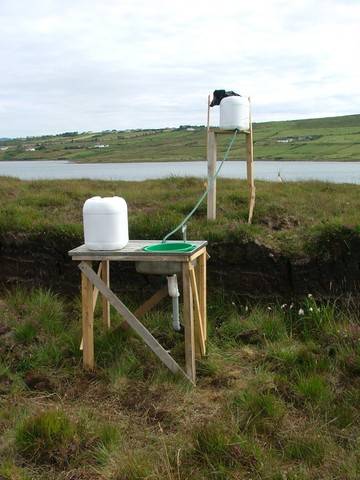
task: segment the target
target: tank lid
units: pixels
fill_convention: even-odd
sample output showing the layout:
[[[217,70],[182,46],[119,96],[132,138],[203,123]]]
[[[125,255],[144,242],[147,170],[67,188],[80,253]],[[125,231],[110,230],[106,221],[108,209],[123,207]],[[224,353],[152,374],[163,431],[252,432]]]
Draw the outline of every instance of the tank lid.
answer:
[[[245,105],[249,104],[249,100],[248,97],[242,96],[231,96],[229,97],[225,97],[221,100],[220,105],[220,106],[227,103],[231,104],[240,104]]]

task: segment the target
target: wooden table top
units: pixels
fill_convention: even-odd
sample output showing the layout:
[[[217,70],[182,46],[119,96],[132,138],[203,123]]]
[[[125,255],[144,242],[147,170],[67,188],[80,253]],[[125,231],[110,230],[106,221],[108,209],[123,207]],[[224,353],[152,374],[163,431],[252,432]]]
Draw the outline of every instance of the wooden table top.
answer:
[[[84,260],[93,261],[109,260],[120,261],[174,261],[183,262],[188,261],[206,246],[208,242],[203,240],[197,241],[187,240],[187,243],[191,243],[195,245],[195,249],[190,252],[163,252],[165,253],[143,251],[143,247],[151,245],[161,243],[161,240],[130,240],[128,244],[123,248],[118,250],[89,250],[84,244],[67,252],[72,259],[78,261]],[[175,241],[167,241],[167,243],[179,243],[181,240]]]

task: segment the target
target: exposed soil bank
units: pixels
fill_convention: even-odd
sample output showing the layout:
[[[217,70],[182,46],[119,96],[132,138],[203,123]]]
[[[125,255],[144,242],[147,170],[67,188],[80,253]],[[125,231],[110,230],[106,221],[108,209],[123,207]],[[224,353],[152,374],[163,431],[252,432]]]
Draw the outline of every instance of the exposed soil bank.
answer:
[[[208,264],[208,279],[210,288],[226,289],[238,294],[262,296],[277,295],[287,298],[296,295],[311,293],[325,295],[337,295],[345,293],[357,293],[360,285],[360,235],[349,230],[345,239],[343,234],[321,240],[321,249],[317,248],[316,254],[295,259],[274,251],[255,241],[250,241],[241,243],[227,242],[211,243],[208,248],[211,257]],[[19,284],[51,288],[57,291],[70,294],[78,291],[80,274],[75,264],[68,256],[67,251],[82,243],[78,236],[51,231],[34,234],[6,233],[0,235],[0,284],[4,288]],[[118,291],[141,289],[144,293],[156,280],[136,273],[132,263],[114,262],[111,269],[112,285]]]

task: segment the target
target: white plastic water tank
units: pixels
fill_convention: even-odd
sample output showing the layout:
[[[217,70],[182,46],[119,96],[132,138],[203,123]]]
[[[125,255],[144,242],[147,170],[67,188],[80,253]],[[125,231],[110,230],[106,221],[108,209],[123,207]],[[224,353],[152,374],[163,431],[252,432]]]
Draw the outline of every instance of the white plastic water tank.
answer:
[[[222,99],[220,103],[220,129],[230,129],[249,130],[249,116],[250,110],[249,101],[248,97],[238,96],[230,96]]]
[[[83,208],[84,239],[86,247],[91,250],[115,250],[123,248],[129,242],[128,225],[128,217],[126,201],[122,198],[117,196],[111,197],[105,197],[95,196],[85,201]]]

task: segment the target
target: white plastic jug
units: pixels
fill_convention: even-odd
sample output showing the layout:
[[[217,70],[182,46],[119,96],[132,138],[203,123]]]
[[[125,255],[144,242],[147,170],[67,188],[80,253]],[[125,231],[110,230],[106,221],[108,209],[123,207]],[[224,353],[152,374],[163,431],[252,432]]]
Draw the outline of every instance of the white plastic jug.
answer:
[[[234,96],[230,96],[222,99],[220,103],[220,129],[238,129],[244,131],[249,130],[249,112],[250,108],[249,101],[248,97]]]
[[[129,242],[127,205],[124,199],[116,196],[112,197],[105,197],[95,196],[85,201],[83,208],[84,239],[86,247],[91,250],[115,250],[123,248]]]

